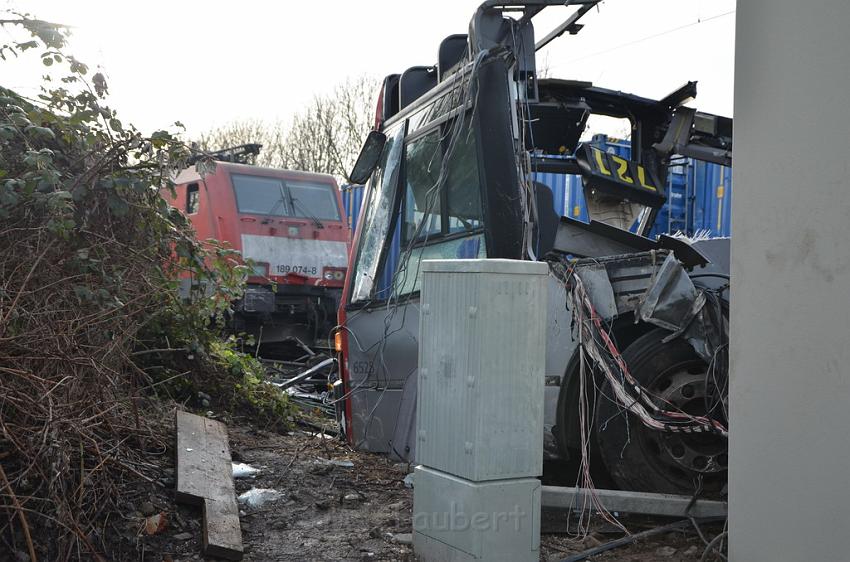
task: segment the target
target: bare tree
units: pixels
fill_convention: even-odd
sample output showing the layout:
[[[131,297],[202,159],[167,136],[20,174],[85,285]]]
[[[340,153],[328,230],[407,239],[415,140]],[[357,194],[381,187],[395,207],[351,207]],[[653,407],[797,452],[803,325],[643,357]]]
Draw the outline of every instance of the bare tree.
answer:
[[[349,79],[338,85],[330,95],[316,96],[309,106],[295,115],[282,145],[282,159],[291,168],[326,173],[347,179],[362,143],[374,123],[374,102],[378,89],[378,82],[370,77],[362,76]]]
[[[213,151],[249,143],[257,143],[262,144],[263,148],[253,163],[257,165],[269,167],[284,167],[285,163],[281,158],[281,147],[285,128],[281,122],[268,122],[258,119],[247,119],[249,120],[234,121],[225,125],[202,134],[198,142],[199,148],[205,151]]]
[[[378,91],[378,81],[368,75],[348,79],[336,86],[331,94],[316,95],[308,106],[294,114],[288,126],[279,123],[269,123],[258,120],[251,120],[236,122],[214,130],[202,136],[200,144],[204,150],[213,150],[250,142],[263,143],[263,148],[255,163],[259,165],[293,169],[330,174],[346,180],[366,136],[373,125],[375,105],[374,101]]]

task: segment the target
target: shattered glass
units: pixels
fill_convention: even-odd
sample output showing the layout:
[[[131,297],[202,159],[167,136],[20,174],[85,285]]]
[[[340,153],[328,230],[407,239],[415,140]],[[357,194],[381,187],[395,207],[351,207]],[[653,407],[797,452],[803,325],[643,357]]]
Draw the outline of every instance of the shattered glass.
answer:
[[[369,191],[369,201],[363,224],[358,257],[355,267],[354,287],[351,302],[367,301],[371,296],[379,264],[379,260],[390,227],[395,187],[397,183],[402,151],[404,128],[400,127],[392,136],[387,139],[378,169],[373,176]]]

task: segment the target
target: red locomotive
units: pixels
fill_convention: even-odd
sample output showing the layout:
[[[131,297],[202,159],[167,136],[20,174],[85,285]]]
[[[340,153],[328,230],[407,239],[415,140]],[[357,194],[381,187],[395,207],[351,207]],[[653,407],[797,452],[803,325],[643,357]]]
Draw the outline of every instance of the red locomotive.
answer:
[[[169,203],[187,215],[201,240],[212,238],[225,242],[254,264],[255,275],[250,275],[244,297],[235,302],[231,329],[252,334],[263,344],[295,341],[309,345],[327,345],[327,336],[334,325],[348,260],[349,230],[336,180],[328,175],[262,167],[233,162],[241,155],[257,153],[259,145],[244,145],[212,154],[216,161],[214,172],[201,176],[193,166],[181,172],[175,180],[176,197],[163,193]]]

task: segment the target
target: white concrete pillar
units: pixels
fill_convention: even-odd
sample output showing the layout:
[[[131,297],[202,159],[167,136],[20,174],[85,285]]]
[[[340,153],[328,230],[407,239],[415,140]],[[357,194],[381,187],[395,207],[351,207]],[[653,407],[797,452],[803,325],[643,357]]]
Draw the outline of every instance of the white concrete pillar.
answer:
[[[736,39],[734,161],[731,336],[730,555],[734,562],[783,561],[850,561],[850,29],[850,0],[743,0],[738,2]]]

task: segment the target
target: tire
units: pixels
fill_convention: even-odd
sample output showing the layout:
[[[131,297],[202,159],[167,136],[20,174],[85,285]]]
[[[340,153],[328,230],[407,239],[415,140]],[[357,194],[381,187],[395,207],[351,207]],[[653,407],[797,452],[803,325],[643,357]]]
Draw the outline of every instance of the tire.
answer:
[[[703,491],[710,494],[718,494],[726,484],[728,460],[726,439],[719,436],[703,434],[689,435],[657,431],[644,426],[638,418],[610,400],[603,397],[599,400],[595,422],[596,438],[602,460],[614,481],[621,489],[637,491],[691,495],[701,485]],[[651,393],[664,398],[690,414],[705,415],[705,376],[707,365],[686,341],[678,338],[668,343],[661,342],[670,332],[657,328],[634,341],[622,354],[634,378]],[[614,396],[610,384],[607,380],[601,388],[605,396]]]
[[[573,486],[579,476],[579,467],[582,459],[581,442],[579,424],[579,386],[578,382],[579,372],[579,364],[578,353],[574,353],[570,360],[560,389],[557,406],[557,424],[554,430],[556,441],[561,452],[562,458],[567,460],[563,464],[562,485]],[[614,488],[615,484],[605,467],[596,444],[595,425],[590,428],[588,448],[590,473],[595,486],[604,489]],[[593,374],[600,381],[598,372]]]

